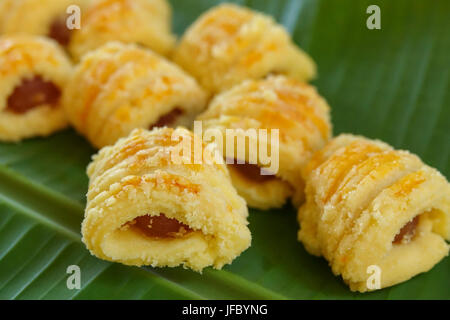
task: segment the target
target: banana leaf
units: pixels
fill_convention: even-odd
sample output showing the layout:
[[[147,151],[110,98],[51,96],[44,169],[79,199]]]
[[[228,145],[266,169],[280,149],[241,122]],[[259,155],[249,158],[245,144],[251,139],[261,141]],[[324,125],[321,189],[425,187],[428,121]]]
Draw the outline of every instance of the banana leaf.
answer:
[[[296,239],[297,226],[295,210],[289,206],[279,210],[264,211],[250,210],[250,226],[253,237],[252,246],[231,264],[220,270],[207,269],[201,274],[179,268],[136,268],[102,261],[90,255],[81,242],[80,229],[88,181],[84,170],[95,150],[71,129],[44,139],[32,139],[16,144],[0,144],[0,299],[450,299],[450,257],[446,258],[428,272],[396,286],[365,294],[351,292],[339,277],[334,277],[325,260],[309,255]],[[449,1],[403,0],[390,1],[322,0],[250,0],[236,2],[270,14],[290,31],[294,40],[317,61],[319,76],[313,83],[331,106],[335,134],[349,132],[383,140],[398,148],[407,149],[417,154],[428,164],[439,169],[445,176],[450,177],[450,78],[450,36]],[[219,2],[214,0],[172,0],[174,30],[180,35],[201,13]],[[366,8],[373,3],[381,8],[381,29],[368,30]],[[66,286],[68,265],[78,265],[81,270],[81,289],[71,289]]]

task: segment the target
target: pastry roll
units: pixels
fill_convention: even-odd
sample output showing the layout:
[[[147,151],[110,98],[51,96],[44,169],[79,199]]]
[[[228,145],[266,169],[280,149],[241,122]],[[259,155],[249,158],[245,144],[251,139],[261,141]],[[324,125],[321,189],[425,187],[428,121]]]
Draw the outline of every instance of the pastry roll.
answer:
[[[67,126],[67,122],[60,101],[61,93],[70,76],[72,69],[70,60],[55,42],[41,37],[20,35],[22,36],[0,36],[0,141],[16,141],[35,136],[46,136]]]
[[[213,93],[219,92],[241,82],[242,80],[263,78],[269,74],[283,74],[302,81],[309,80],[315,76],[316,68],[312,59],[292,42],[287,31],[270,17],[245,8],[230,4],[222,4],[210,10],[204,14],[186,31],[174,54],[174,61],[198,79],[199,83]]]
[[[67,46],[70,41],[73,31],[66,27],[66,20],[70,17],[66,10],[73,5],[77,5],[81,10],[81,14],[92,0],[0,0],[0,33],[9,35],[19,33],[46,36],[52,38],[62,45]]]
[[[332,140],[324,149],[314,155],[312,161],[303,171],[306,181],[306,203],[299,209],[298,216],[301,228],[297,236],[310,253],[327,259],[335,275],[340,275],[353,291],[362,292],[375,289],[367,285],[370,276],[369,267],[378,266],[380,271],[380,289],[405,281],[418,274],[429,270],[449,253],[449,247],[445,240],[450,240],[450,186],[445,177],[436,170],[426,165],[416,156],[406,151],[395,150],[383,142],[350,135],[342,135]]]
[[[303,199],[303,190],[304,184],[301,174],[301,170],[315,151],[321,148],[331,136],[331,127],[328,103],[316,92],[314,87],[302,82],[282,76],[271,76],[261,80],[248,80],[215,97],[206,111],[197,118],[202,121],[204,131],[211,130],[219,130],[226,139],[235,139],[226,135],[227,129],[232,129],[238,138],[234,141],[246,139],[245,150],[241,155],[227,145],[230,141],[223,145],[223,156],[230,162],[235,162],[228,166],[233,183],[239,194],[245,198],[249,206],[261,209],[281,207],[291,195],[294,203],[297,207]],[[279,161],[278,169],[268,165],[268,161],[262,158],[262,148],[266,148],[271,155],[273,161]],[[278,139],[272,139],[273,129],[278,129]],[[261,134],[261,128],[267,132],[267,136]],[[251,151],[249,146],[259,146]],[[250,132],[256,130],[255,135]],[[205,137],[206,143],[210,141]],[[250,159],[256,155],[256,159]],[[275,154],[279,154],[277,160]],[[238,150],[237,144],[234,149]]]
[[[113,144],[118,138],[126,136],[135,128],[151,128],[155,126],[189,126],[197,114],[204,109],[206,102],[206,95],[193,78],[188,75],[178,67],[159,55],[131,44],[128,45],[112,42],[86,55],[76,69],[64,93],[64,104],[69,120],[80,133],[87,137],[92,144],[97,147]]]
[[[171,32],[171,10],[170,6],[166,0],[93,0],[94,2],[83,14],[82,28],[74,32],[69,47],[70,52],[77,61],[86,53],[99,47],[110,41],[120,41],[126,43],[135,43],[151,49],[159,54],[166,55],[171,51],[175,43],[175,37]]]
[[[156,128],[151,131],[136,128],[128,137],[120,139],[115,145],[103,148],[93,159],[87,170],[90,179],[86,210],[82,228],[83,241],[91,253],[102,259],[119,262],[128,265],[149,265],[159,267],[180,265],[199,271],[208,266],[220,269],[224,264],[228,264],[250,245],[251,235],[247,225],[247,208],[244,200],[238,196],[232,185],[225,165],[214,162],[212,152],[202,144],[202,164],[174,161],[173,155],[180,152],[178,148],[181,141],[191,143],[194,136],[190,131],[182,128]],[[191,154],[182,152],[179,156],[190,158]]]

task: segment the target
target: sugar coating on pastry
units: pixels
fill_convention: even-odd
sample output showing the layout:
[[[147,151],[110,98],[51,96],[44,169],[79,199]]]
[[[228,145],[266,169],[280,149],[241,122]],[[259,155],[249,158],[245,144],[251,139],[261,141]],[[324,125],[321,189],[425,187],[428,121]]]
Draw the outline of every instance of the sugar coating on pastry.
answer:
[[[120,139],[115,145],[102,148],[88,167],[87,172],[90,179],[84,220],[82,224],[83,241],[91,253],[104,260],[120,262],[127,265],[149,265],[157,267],[174,267],[179,265],[199,271],[208,266],[219,269],[230,262],[251,245],[251,235],[247,225],[248,212],[245,202],[236,192],[232,185],[225,165],[207,161],[214,159],[203,143],[203,164],[188,164],[173,161],[173,155],[182,139],[193,139],[193,134],[184,128],[156,128],[151,131],[136,128],[128,137]]]
[[[70,16],[67,12],[68,8],[74,5],[78,6],[81,10],[82,15],[84,10],[92,0],[0,0],[0,34],[5,34],[10,35],[19,33],[24,34],[46,36],[50,37],[64,46],[68,44],[70,40],[72,32],[66,25],[66,21]]]
[[[61,103],[61,94],[72,72],[72,66],[70,60],[55,42],[42,37],[21,35],[14,36],[0,36],[0,141],[19,141],[26,138],[37,136],[46,136],[67,126],[67,121]]]
[[[317,92],[315,88],[305,83],[282,76],[270,76],[262,80],[247,80],[231,89],[220,94],[214,98],[205,112],[200,115],[197,119],[202,121],[204,131],[211,130],[219,130],[225,138],[227,129],[234,129],[237,136],[248,139],[245,148],[245,159],[240,159],[234,151],[224,147],[223,153],[225,158],[238,159],[247,164],[234,164],[228,166],[233,183],[239,194],[245,198],[249,206],[262,209],[281,207],[289,197],[293,196],[293,203],[298,206],[303,199],[303,190],[304,186],[301,171],[315,151],[323,147],[331,135],[330,109],[327,103]],[[256,145],[267,146],[267,151],[279,149],[279,163],[278,170],[275,175],[261,176],[260,168],[268,168],[262,161],[260,151],[257,156],[257,168],[249,167],[251,154],[249,148],[251,144]],[[278,147],[272,144],[271,129],[279,129]],[[255,135],[250,134],[250,129],[267,129],[267,137],[259,134]]]
[[[381,270],[380,287],[384,288],[407,280],[418,274],[429,270],[449,253],[449,246],[445,240],[450,240],[450,186],[445,177],[435,169],[426,165],[416,156],[407,151],[395,150],[383,142],[345,134],[332,139],[324,149],[316,153],[310,163],[303,171],[306,181],[306,202],[298,211],[298,219],[301,226],[298,237],[310,254],[326,257],[335,275],[340,275],[353,291],[363,292],[374,289],[366,285],[370,275],[367,267],[376,266]]]
[[[269,16],[241,7],[231,4],[223,4],[209,10],[198,18],[196,22],[186,31],[174,53],[174,61],[197,78],[201,85],[214,94],[241,82],[242,80],[263,78],[269,74],[284,74],[299,80],[305,81],[314,77],[316,73],[316,68],[312,59],[292,42],[290,37],[286,30]]]
[[[174,64],[153,52],[134,45],[111,42],[100,48],[87,54],[77,66],[75,72],[64,93],[63,101],[69,120],[80,133],[87,137],[94,146],[101,147],[115,143],[118,138],[126,136],[135,128],[150,128],[154,126],[174,126],[181,125],[189,127],[196,115],[204,109],[206,102],[206,95],[196,81]]]
[[[171,8],[167,0],[93,0],[93,4],[83,13],[82,29],[77,30],[74,33],[69,46],[69,50],[76,60],[80,59],[82,55],[101,46],[110,41],[120,41],[126,43],[134,43],[148,48],[162,55],[166,55],[172,50],[176,40],[175,36],[171,33]]]

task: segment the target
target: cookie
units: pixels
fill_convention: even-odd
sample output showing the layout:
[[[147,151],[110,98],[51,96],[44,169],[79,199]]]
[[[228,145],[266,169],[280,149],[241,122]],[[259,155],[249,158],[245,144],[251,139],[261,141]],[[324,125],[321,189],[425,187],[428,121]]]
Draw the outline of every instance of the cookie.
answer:
[[[93,4],[88,7],[83,13],[82,25],[81,29],[75,31],[69,45],[69,50],[76,61],[79,61],[83,55],[111,41],[119,41],[125,43],[134,43],[154,51],[162,55],[167,55],[173,49],[176,39],[171,30],[171,8],[166,0],[94,0]]]
[[[195,80],[175,65],[157,54],[134,45],[111,42],[100,48],[87,54],[77,66],[64,92],[63,103],[69,120],[76,129],[98,148],[115,143],[118,138],[126,136],[135,128],[145,128],[149,129],[156,126],[174,126],[181,125],[189,127],[197,114],[203,110],[206,104],[206,95]]]
[[[81,15],[87,7],[93,0],[2,0],[0,3],[0,34],[10,35],[21,34],[45,36],[49,37],[56,41],[61,45],[65,47],[69,44],[74,31],[67,27],[67,20],[72,13],[67,13],[68,8],[74,5],[79,6]]]
[[[407,280],[418,274],[429,270],[449,253],[449,247],[445,240],[450,240],[450,186],[446,179],[437,170],[426,165],[416,156],[407,151],[395,150],[390,146],[382,142],[351,135],[340,135],[315,155],[310,163],[303,171],[306,181],[306,202],[298,211],[298,219],[301,226],[298,237],[309,253],[327,258],[335,276],[340,274],[351,290],[363,292],[374,289],[366,284],[370,276],[370,268],[378,267],[380,271],[380,288],[388,287]]]
[[[248,211],[244,200],[238,196],[232,185],[225,165],[207,161],[212,159],[212,155],[202,143],[204,164],[193,164],[173,161],[172,153],[176,152],[179,141],[193,139],[194,135],[186,129],[156,128],[151,131],[136,128],[128,137],[120,139],[115,145],[103,148],[94,158],[87,171],[90,179],[85,216],[82,226],[83,241],[91,253],[102,259],[135,266],[148,265],[159,267],[174,267],[179,265],[199,271],[208,266],[219,269],[224,265],[229,263],[250,246],[251,236],[247,224]]]
[[[323,147],[331,135],[330,109],[327,103],[317,92],[315,88],[305,83],[282,76],[271,76],[266,79],[260,80],[247,80],[231,89],[216,96],[209,106],[207,110],[197,118],[202,121],[204,131],[211,130],[217,130],[227,139],[235,139],[226,135],[227,130],[231,128],[239,140],[247,139],[243,152],[240,156],[234,149],[240,148],[229,148],[226,144],[230,143],[234,145],[233,141],[228,141],[222,147],[224,157],[234,163],[228,166],[232,180],[240,195],[245,198],[249,206],[261,209],[281,207],[291,195],[296,206],[302,202],[304,185],[301,172],[314,152]],[[268,164],[263,155],[261,147],[265,148],[272,158],[272,163],[279,162],[278,168]],[[278,130],[278,140],[270,134],[274,130]],[[265,130],[267,135],[260,134],[261,130]],[[261,168],[267,169],[266,173]]]
[[[316,67],[311,58],[294,44],[286,30],[269,16],[241,7],[231,4],[223,4],[209,10],[198,18],[186,31],[174,53],[174,61],[198,79],[200,84],[213,94],[228,89],[246,79],[256,79],[263,78],[270,74],[283,74],[302,81],[308,80],[314,77],[316,73]]]
[[[46,38],[35,36],[20,35],[15,36],[0,36],[0,141],[19,141],[23,139],[38,136],[47,136],[67,126],[67,121],[61,103],[62,92],[71,75],[73,68],[69,59],[60,47],[53,41]]]

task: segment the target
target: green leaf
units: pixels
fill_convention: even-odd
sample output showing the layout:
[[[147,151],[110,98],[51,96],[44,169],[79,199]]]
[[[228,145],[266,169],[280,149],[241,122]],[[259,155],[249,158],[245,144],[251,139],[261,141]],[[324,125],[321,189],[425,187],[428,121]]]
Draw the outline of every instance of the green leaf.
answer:
[[[252,246],[231,264],[220,271],[208,269],[201,275],[181,268],[168,269],[136,268],[101,261],[90,255],[81,242],[79,233],[88,181],[84,171],[94,150],[73,131],[69,130],[45,139],[33,139],[17,144],[0,144],[0,299],[208,299],[422,299],[450,299],[450,258],[446,258],[431,270],[397,286],[366,294],[351,293],[339,277],[333,276],[325,260],[308,255],[296,238],[297,224],[294,209],[290,207],[265,212],[250,210],[250,226],[253,236]],[[449,66],[450,38],[447,33],[450,28],[450,2],[445,0],[428,1],[424,0],[368,1],[339,0],[253,0],[240,3],[271,14],[291,31],[295,40],[317,61],[320,76],[314,83],[331,104],[335,133],[350,132],[384,140],[396,147],[410,150],[448,177],[450,173],[450,97]],[[219,2],[211,0],[171,1],[174,8],[174,28],[180,34],[200,13]],[[376,3],[381,9],[381,30],[367,30],[366,25],[366,7]],[[68,265],[79,265],[82,271],[81,290],[69,290],[66,285]]]

